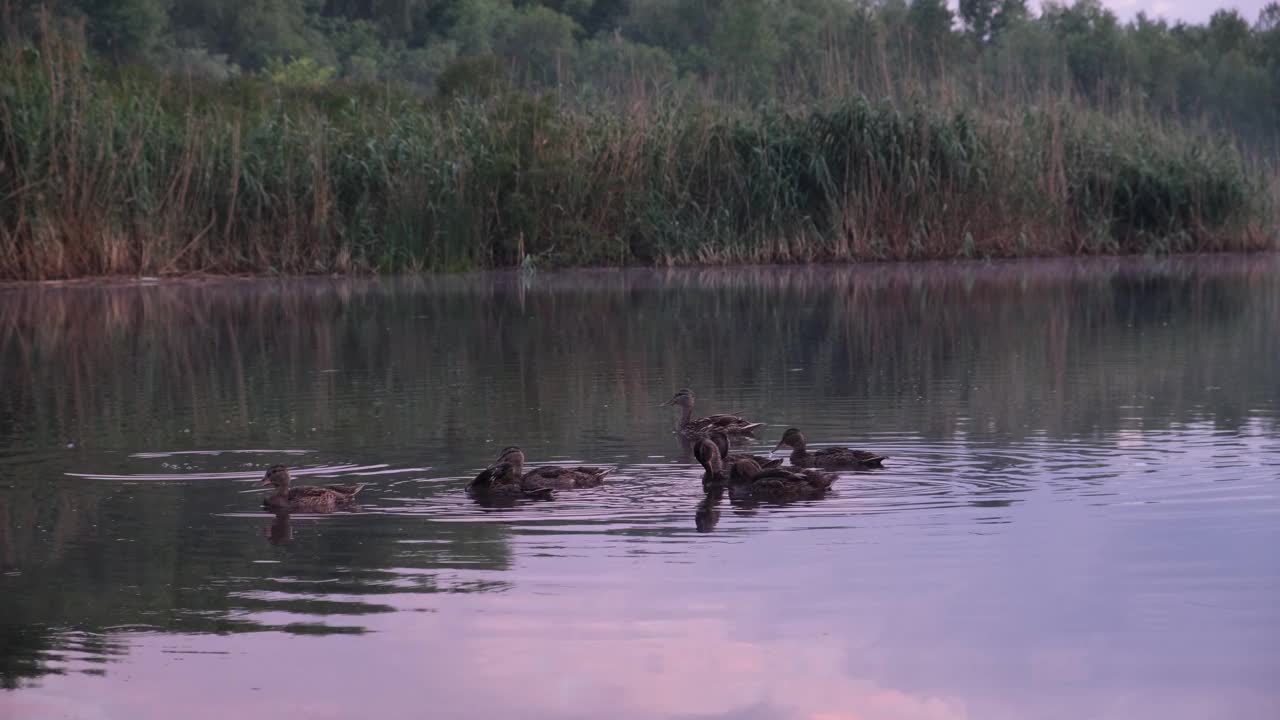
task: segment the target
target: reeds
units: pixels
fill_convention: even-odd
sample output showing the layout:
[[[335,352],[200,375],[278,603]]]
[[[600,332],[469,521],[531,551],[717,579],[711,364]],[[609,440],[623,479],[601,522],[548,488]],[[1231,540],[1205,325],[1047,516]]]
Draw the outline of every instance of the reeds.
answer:
[[[317,90],[285,90],[250,78],[211,86],[126,71],[100,72],[76,40],[47,32],[39,50],[7,48],[0,78],[0,279],[35,279],[110,274],[447,270],[507,266],[530,261],[553,265],[895,259],[1256,249],[1275,245],[1275,214],[1266,197],[1274,176],[1249,167],[1230,144],[1134,117],[1085,111],[1065,97],[1029,107],[964,109],[854,96],[803,106],[749,112],[687,98],[591,110],[510,90],[483,101],[422,99],[337,85]]]

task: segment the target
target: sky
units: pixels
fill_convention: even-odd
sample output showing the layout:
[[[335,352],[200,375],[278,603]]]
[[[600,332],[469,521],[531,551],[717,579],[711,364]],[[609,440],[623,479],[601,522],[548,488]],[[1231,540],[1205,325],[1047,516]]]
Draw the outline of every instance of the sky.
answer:
[[[1121,20],[1131,20],[1138,12],[1145,11],[1149,16],[1163,17],[1171,21],[1180,20],[1197,23],[1205,23],[1216,10],[1235,7],[1251,24],[1256,21],[1262,8],[1267,4],[1267,0],[1103,0],[1103,4],[1113,10]]]

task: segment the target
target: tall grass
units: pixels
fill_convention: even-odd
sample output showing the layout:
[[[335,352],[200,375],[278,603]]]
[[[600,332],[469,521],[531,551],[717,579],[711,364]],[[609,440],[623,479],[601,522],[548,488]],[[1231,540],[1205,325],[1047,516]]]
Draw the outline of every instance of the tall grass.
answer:
[[[96,69],[78,41],[47,32],[39,49],[7,47],[0,68],[0,278],[31,279],[121,273],[451,270],[514,265],[529,258],[549,264],[692,263],[930,258],[1250,249],[1275,245],[1275,217],[1266,173],[1250,169],[1229,143],[1127,116],[1082,111],[1065,96],[1015,110],[847,97],[813,105],[743,111],[690,99],[583,108],[512,91],[482,100],[425,100],[362,88],[284,89],[249,79],[208,86],[130,71]]]

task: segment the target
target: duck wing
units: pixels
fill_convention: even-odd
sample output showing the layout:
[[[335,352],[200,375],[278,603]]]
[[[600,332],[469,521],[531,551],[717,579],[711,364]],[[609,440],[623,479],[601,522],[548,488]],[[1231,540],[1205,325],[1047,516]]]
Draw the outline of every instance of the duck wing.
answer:
[[[728,466],[728,473],[730,482],[740,484],[752,482],[762,473],[762,467],[756,460],[749,456],[732,456]]]
[[[521,479],[521,486],[527,491],[547,488],[560,489],[567,489],[593,487],[602,483],[605,477],[613,468],[604,469],[593,467],[568,467],[551,465],[537,468],[526,473]]]
[[[725,458],[727,462],[731,464],[740,460],[749,460],[755,462],[762,469],[780,466],[783,462],[783,458],[774,458],[746,453],[731,453]]]
[[[572,468],[574,475],[576,487],[582,488],[598,486],[603,483],[605,477],[612,472],[614,468],[604,468],[585,466]]]
[[[738,415],[726,414],[718,414],[690,420],[686,427],[696,433],[706,433],[715,430],[720,430],[729,434],[739,434],[749,432],[764,423],[751,423]]]
[[[325,498],[335,493],[335,491],[323,486],[294,486],[289,489],[288,498],[291,502],[302,502],[318,500]]]
[[[519,485],[515,480],[515,468],[511,463],[501,462],[491,465],[479,473],[467,486],[467,492],[485,492],[490,491],[501,485]]]
[[[818,466],[847,465],[857,466],[858,465],[875,467],[888,457],[873,452],[842,447],[831,447],[816,451],[813,456]]]
[[[795,474],[802,476],[802,480],[811,488],[818,491],[827,491],[838,477],[835,474],[822,472],[814,469],[807,469]]]

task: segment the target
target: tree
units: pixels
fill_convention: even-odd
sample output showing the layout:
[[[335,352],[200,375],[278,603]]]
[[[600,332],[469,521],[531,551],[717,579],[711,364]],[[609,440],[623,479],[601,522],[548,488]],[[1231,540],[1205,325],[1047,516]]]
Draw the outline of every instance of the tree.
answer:
[[[767,81],[780,58],[782,49],[775,31],[770,22],[771,16],[765,0],[735,0],[723,7],[716,23],[709,48],[716,59],[718,70],[725,76],[744,80],[756,91]]]
[[[992,41],[997,39],[1010,28],[1026,21],[1029,17],[1029,11],[1025,0],[1002,0],[999,9],[992,19],[990,32]]]
[[[1260,11],[1258,20],[1254,28],[1255,32],[1262,34],[1272,33],[1280,30],[1280,2],[1272,1]]]
[[[1233,51],[1244,51],[1251,38],[1251,29],[1247,21],[1235,9],[1229,10],[1218,10],[1211,16],[1208,28],[1209,41],[1216,53],[1220,55],[1224,55]]]
[[[630,12],[631,0],[595,0],[589,13],[578,21],[588,36],[612,32],[618,28],[623,20]]]
[[[959,13],[965,27],[968,31],[980,44],[984,44],[989,40],[997,5],[997,0],[959,0]]]
[[[1046,4],[1042,21],[1064,46],[1067,63],[1073,78],[1082,90],[1096,98],[1105,87],[1118,87],[1123,76],[1117,70],[1124,67],[1121,29],[1114,14],[1102,6],[1098,0],[1078,0],[1071,6]]]
[[[572,62],[576,47],[573,36],[579,27],[570,17],[540,5],[528,5],[517,12],[503,29],[499,53],[515,66],[521,68],[526,79],[539,84],[552,84],[559,80],[562,68]]]
[[[163,0],[79,0],[79,8],[85,17],[89,40],[98,52],[121,61],[137,61],[142,59],[155,48],[167,23],[168,3]]]
[[[944,45],[950,37],[954,16],[947,4],[946,0],[911,0],[908,11],[908,20],[914,32],[914,36],[923,46],[922,53],[924,57],[932,61],[938,61],[945,53]]]

